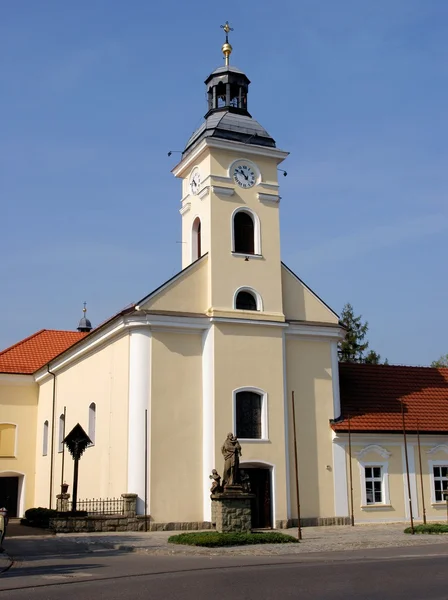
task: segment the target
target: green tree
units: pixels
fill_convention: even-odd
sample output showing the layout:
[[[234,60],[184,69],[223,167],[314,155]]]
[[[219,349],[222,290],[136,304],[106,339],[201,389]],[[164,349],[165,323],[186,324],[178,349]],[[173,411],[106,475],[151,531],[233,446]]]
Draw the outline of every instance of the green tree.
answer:
[[[362,315],[355,316],[353,307],[348,302],[344,307],[341,316],[341,321],[347,330],[345,339],[339,343],[338,350],[340,362],[375,364],[381,364],[381,356],[373,350],[366,353],[370,343],[365,339],[368,331],[368,322],[362,322]],[[386,358],[383,364],[389,364]]]
[[[446,354],[441,356],[436,360],[431,363],[431,367],[435,367],[437,368],[444,367],[448,367],[448,354]]]
[[[341,316],[341,321],[347,330],[345,339],[338,344],[339,360],[342,362],[359,363],[363,362],[364,353],[368,347],[368,342],[364,341],[368,330],[368,323],[363,323],[361,315],[356,317],[352,305],[348,303],[344,306]]]

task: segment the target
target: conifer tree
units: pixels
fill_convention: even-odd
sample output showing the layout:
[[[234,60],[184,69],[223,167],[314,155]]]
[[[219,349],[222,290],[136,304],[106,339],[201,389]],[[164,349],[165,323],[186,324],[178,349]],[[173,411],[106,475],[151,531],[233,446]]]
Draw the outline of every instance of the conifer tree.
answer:
[[[368,342],[364,341],[368,330],[368,322],[362,323],[362,319],[361,315],[355,317],[353,308],[351,304],[347,303],[344,307],[341,316],[341,321],[347,330],[345,339],[339,343],[338,351],[340,362],[360,363],[364,362],[364,353],[368,347]]]

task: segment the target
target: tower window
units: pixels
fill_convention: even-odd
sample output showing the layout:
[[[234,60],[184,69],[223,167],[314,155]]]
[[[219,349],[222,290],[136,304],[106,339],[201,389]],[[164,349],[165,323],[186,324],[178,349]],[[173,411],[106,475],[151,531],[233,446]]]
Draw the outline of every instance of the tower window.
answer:
[[[193,222],[192,231],[192,260],[194,261],[198,259],[202,256],[201,229],[201,222],[198,216]]]
[[[244,291],[239,291],[236,297],[235,304],[235,309],[257,311],[257,301],[255,297],[251,292],[242,290]]]
[[[254,240],[254,221],[251,215],[247,212],[243,211],[239,211],[234,216],[233,224],[234,230],[234,252],[245,254],[255,254],[254,247],[255,247]]]

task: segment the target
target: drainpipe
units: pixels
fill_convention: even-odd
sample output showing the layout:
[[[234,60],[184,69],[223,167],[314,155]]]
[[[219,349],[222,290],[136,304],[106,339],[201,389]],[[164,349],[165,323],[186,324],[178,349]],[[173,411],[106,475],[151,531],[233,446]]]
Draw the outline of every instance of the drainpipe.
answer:
[[[53,480],[54,458],[55,417],[56,393],[56,376],[50,369],[49,365],[47,365],[47,370],[49,374],[53,376],[53,383],[52,406],[52,424],[51,441],[50,464],[50,470],[49,493],[49,508],[51,509],[52,505],[53,487]]]

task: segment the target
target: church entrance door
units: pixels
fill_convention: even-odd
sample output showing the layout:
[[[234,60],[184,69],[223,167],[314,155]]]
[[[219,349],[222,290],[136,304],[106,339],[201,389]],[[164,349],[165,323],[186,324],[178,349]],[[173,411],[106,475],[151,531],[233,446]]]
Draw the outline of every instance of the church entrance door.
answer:
[[[0,477],[0,508],[5,507],[8,511],[8,517],[17,517],[18,489],[19,477]]]
[[[251,491],[256,496],[252,501],[252,528],[272,528],[272,512],[271,489],[271,470],[267,468],[246,467],[242,464],[242,468],[249,476]]]

